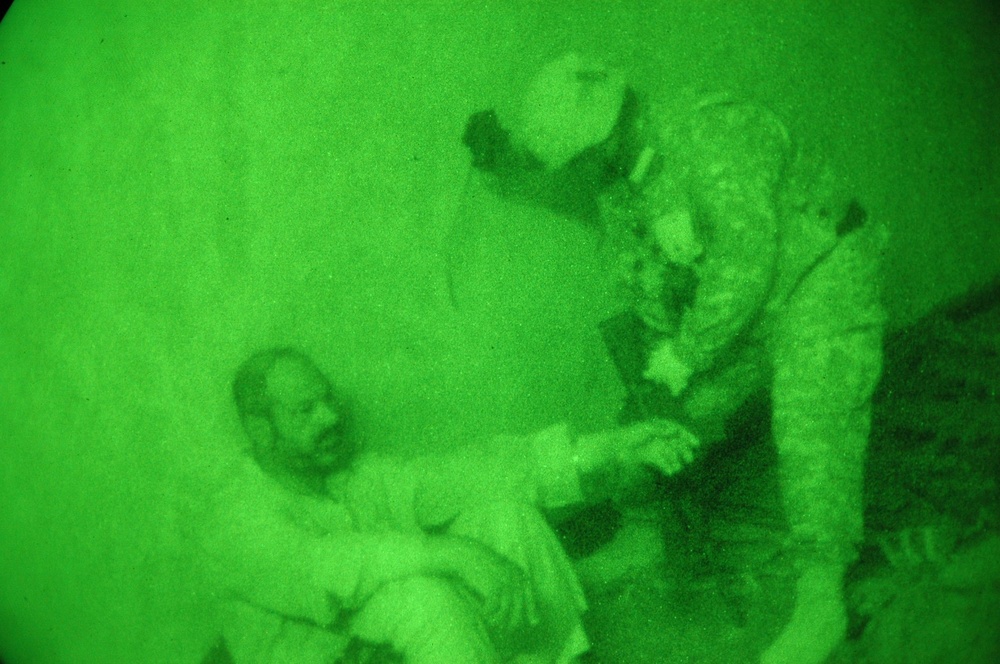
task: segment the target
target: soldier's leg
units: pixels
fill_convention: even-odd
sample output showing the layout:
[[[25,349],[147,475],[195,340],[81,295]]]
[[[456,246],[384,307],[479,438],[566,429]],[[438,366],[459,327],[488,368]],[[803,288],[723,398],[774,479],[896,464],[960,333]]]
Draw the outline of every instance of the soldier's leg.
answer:
[[[872,393],[880,373],[881,359],[881,332],[877,329],[865,329],[817,340],[786,339],[776,350],[773,398],[773,435],[777,446],[782,493],[793,540],[801,556],[816,557],[847,565],[853,558],[855,547],[862,539],[862,488],[865,452],[870,428]]]
[[[824,553],[852,557],[851,549],[862,537],[862,488],[864,459],[870,425],[872,395],[881,373],[884,314],[880,301],[879,266],[885,239],[885,230],[873,223],[843,238],[833,252],[810,272],[789,299],[772,330],[770,347],[773,365],[773,430],[788,515],[796,541],[826,549]]]
[[[791,622],[764,656],[763,662],[820,662],[843,636],[847,624],[842,592],[843,575],[863,535],[862,487],[865,455],[871,419],[871,398],[881,372],[883,315],[879,299],[878,263],[885,237],[882,229],[873,225],[852,233],[806,277],[790,298],[772,331],[771,350],[774,371],[772,429],[777,448],[782,495],[790,525],[796,562],[800,570],[796,603]]]
[[[407,664],[499,664],[499,659],[486,629],[473,603],[449,580],[431,577],[414,577],[385,585],[373,595],[352,621],[350,632],[370,643],[389,643]]]

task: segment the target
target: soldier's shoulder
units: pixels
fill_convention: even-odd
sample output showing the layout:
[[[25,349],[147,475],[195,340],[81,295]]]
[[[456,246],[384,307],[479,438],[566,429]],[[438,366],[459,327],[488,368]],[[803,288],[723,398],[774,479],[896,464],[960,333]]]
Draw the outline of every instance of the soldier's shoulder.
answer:
[[[752,171],[772,184],[778,179],[794,150],[789,133],[783,121],[765,105],[732,93],[718,92],[695,95],[678,92],[677,96],[658,108],[660,145],[666,159],[677,165],[694,168],[691,172],[711,175],[725,172],[731,174]]]
[[[764,103],[727,91],[680,88],[660,97],[643,99],[647,117],[651,119],[656,131],[666,140],[716,139],[730,136],[761,135],[779,143],[790,143],[790,137],[784,122]]]

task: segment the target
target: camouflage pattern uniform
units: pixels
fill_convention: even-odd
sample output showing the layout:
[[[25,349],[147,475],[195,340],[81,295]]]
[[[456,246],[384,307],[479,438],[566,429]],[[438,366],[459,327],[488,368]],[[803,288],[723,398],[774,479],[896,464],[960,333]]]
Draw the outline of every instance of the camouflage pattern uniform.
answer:
[[[862,536],[862,483],[864,458],[870,425],[872,393],[880,375],[884,313],[880,303],[878,266],[886,239],[885,227],[866,218],[859,205],[838,193],[833,176],[819,161],[795,147],[782,123],[769,111],[750,105],[715,99],[696,106],[678,122],[645,107],[636,130],[657,155],[650,169],[606,197],[602,209],[607,227],[620,246],[623,274],[635,298],[631,301],[654,338],[671,340],[676,356],[694,372],[681,396],[684,411],[700,433],[712,431],[756,388],[770,386],[773,405],[772,424],[784,500],[793,539],[803,561],[849,563]],[[670,265],[653,239],[649,224],[660,216],[679,210],[689,212],[703,252],[692,266]],[[682,294],[680,284],[692,284],[689,294]]]

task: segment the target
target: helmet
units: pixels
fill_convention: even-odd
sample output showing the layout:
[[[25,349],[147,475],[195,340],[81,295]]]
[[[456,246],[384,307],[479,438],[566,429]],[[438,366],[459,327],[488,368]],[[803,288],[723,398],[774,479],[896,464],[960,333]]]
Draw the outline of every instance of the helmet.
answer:
[[[625,95],[625,81],[620,72],[610,69],[601,63],[587,60],[575,53],[571,53],[545,66],[533,80],[523,101],[514,134],[516,140],[550,168],[559,168],[587,148],[598,144],[608,138],[617,123]]]

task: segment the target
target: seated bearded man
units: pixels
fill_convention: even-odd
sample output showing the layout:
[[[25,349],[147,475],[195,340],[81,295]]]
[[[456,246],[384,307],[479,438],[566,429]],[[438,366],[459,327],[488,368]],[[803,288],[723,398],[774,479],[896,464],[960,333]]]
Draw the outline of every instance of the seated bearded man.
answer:
[[[251,446],[233,469],[232,480],[219,495],[206,545],[225,598],[224,642],[235,662],[329,662],[380,657],[413,663],[572,662],[589,647],[580,619],[586,604],[573,569],[540,510],[558,510],[585,500],[580,481],[607,471],[649,467],[669,475],[691,460],[696,438],[675,424],[656,420],[613,431],[571,438],[566,426],[556,426],[528,437],[503,436],[474,452],[403,459],[367,451],[344,428],[345,409],[328,380],[309,357],[294,349],[281,348],[256,353],[238,369],[233,394]]]

